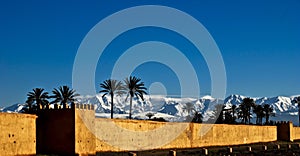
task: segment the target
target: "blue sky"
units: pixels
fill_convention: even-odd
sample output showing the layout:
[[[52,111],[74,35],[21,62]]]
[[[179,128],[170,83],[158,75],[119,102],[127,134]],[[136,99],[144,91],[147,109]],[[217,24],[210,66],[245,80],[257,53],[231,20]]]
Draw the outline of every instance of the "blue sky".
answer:
[[[57,1],[12,1],[1,2],[0,9],[0,54],[0,106],[5,106],[25,101],[27,92],[36,87],[42,87],[49,91],[61,85],[67,85],[72,86],[72,70],[74,61],[79,45],[91,28],[104,18],[120,10],[139,5],[162,5],[172,7],[183,11],[191,15],[203,24],[215,40],[222,54],[227,74],[227,94],[241,94],[249,96],[261,96],[296,95],[300,94],[300,87],[299,83],[300,77],[299,67],[300,45],[300,2],[296,0],[282,1],[277,0],[273,1],[205,1],[192,0],[188,1],[178,1],[160,0],[151,1],[142,0],[136,1],[132,0],[92,1],[87,2],[79,1],[65,2]],[[151,40],[156,40],[172,44],[182,51],[192,63],[198,75],[202,95],[210,94],[211,89],[209,72],[202,56],[194,52],[193,46],[183,37],[170,31],[156,28],[142,28],[129,31],[117,37],[104,52],[98,63],[95,79],[95,87],[99,91],[99,83],[108,78],[116,59],[129,47],[140,42]],[[167,67],[161,64],[150,62],[137,67],[133,74],[142,78],[148,88],[151,83],[158,81],[164,84],[169,94],[175,95],[180,93],[176,75]]]

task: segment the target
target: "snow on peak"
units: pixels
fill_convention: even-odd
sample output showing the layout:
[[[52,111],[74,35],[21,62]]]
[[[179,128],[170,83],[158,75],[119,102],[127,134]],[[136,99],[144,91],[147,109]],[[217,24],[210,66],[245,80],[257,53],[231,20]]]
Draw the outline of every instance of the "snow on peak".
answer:
[[[201,99],[206,99],[211,100],[215,99],[213,97],[209,95],[204,95],[206,96],[201,97]]]
[[[169,120],[170,121],[179,121],[184,120],[188,113],[184,108],[186,105],[186,103],[192,103],[196,111],[203,113],[205,119],[215,108],[215,104],[225,104],[226,108],[230,108],[234,105],[238,105],[242,103],[243,99],[247,97],[245,96],[234,94],[229,96],[223,100],[217,99],[209,95],[204,96],[200,98],[190,98],[168,97],[161,95],[145,95],[143,102],[141,99],[135,98],[133,99],[132,104],[133,116],[139,118],[143,119],[146,112],[160,113],[156,116],[162,116],[164,113]],[[259,105],[269,104],[274,110],[274,111],[280,120],[284,119],[290,116],[295,116],[298,111],[298,104],[293,102],[292,101],[299,96],[284,97],[286,96],[277,96],[275,97],[259,97],[253,98],[255,103]],[[79,103],[90,104],[94,104],[95,106],[96,115],[103,117],[109,117],[111,106],[111,96],[103,96],[103,94],[99,94],[92,96],[80,96],[76,98]],[[129,110],[129,99],[126,100],[126,95],[121,96],[114,96],[114,113],[120,117],[124,117],[128,116]],[[20,112],[25,105],[26,104],[14,104],[14,105],[4,108],[0,111],[7,112]]]
[[[243,100],[245,97],[246,99],[246,96],[238,95],[233,94],[233,95],[228,96],[224,101],[224,104],[231,104],[236,105],[240,104]]]

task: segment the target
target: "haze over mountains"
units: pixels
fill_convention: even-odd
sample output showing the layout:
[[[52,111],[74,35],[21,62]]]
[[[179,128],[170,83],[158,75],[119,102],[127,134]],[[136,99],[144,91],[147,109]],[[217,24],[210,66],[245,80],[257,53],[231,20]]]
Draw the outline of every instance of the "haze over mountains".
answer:
[[[167,97],[159,95],[145,95],[145,100],[143,101],[140,99],[134,98],[132,107],[133,113],[133,118],[146,119],[146,114],[150,112],[154,113],[154,117],[162,117],[169,121],[183,121],[188,114],[184,109],[185,104],[189,102],[194,104],[196,110],[202,113],[205,121],[212,115],[216,104],[225,104],[227,108],[231,108],[232,105],[239,105],[246,96],[238,95],[231,95],[224,99],[217,99],[210,96],[204,96],[200,98],[181,98]],[[274,109],[275,117],[271,117],[271,120],[280,121],[291,121],[295,124],[298,124],[298,104],[292,102],[297,96],[286,97],[284,96],[278,96],[274,97],[265,97],[253,98],[256,104],[270,104]],[[102,97],[102,94],[98,94],[94,96],[79,96],[77,99],[79,103],[90,104],[94,104],[95,106],[96,116],[101,117],[110,117],[110,102],[111,100],[109,96]],[[129,111],[129,98],[126,102],[126,95],[122,96],[115,96],[114,101],[114,118],[127,118]],[[16,104],[2,109],[3,112],[19,112],[24,106],[24,104]],[[255,120],[255,114],[252,119]]]

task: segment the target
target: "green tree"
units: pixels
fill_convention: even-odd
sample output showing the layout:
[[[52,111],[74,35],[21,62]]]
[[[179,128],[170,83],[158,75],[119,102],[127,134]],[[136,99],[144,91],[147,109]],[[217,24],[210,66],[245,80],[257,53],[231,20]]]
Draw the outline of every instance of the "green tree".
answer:
[[[147,90],[145,86],[144,87],[144,82],[141,81],[141,79],[134,76],[129,76],[131,77],[127,78],[124,80],[125,84],[125,89],[127,90],[127,94],[126,101],[129,95],[130,97],[130,104],[129,119],[133,118],[132,117],[132,100],[134,96],[138,98],[141,98],[144,102],[144,99],[143,95],[146,94],[147,94],[146,91]]]
[[[78,94],[77,94],[75,90],[71,89],[67,86],[60,86],[58,89],[54,88],[53,92],[52,90],[53,96],[51,96],[51,98],[55,98],[53,99],[55,100],[50,103],[56,103],[54,104],[60,103],[63,107],[65,109],[67,108],[67,104],[75,101],[75,97],[80,95]]]
[[[104,81],[100,84],[100,87],[103,89],[99,92],[102,93],[104,93],[102,97],[107,96],[105,95],[110,95],[111,99],[111,120],[113,117],[113,111],[114,101],[113,103],[114,96],[115,94],[120,95],[125,93],[123,83],[121,81],[109,79]]]
[[[48,92],[44,91],[44,89],[42,88],[34,88],[33,91],[29,92],[27,95],[27,100],[26,102],[28,107],[28,111],[30,112],[34,112],[34,105],[36,105],[37,110],[42,109],[49,103],[48,98],[49,100]]]

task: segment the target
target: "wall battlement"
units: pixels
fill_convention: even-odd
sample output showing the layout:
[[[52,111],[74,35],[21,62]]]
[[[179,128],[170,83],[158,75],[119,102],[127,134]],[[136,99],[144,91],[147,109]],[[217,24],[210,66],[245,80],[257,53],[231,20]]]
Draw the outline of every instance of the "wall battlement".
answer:
[[[80,109],[90,110],[94,110],[95,108],[93,104],[84,104],[76,103],[72,103],[69,107],[68,105],[66,109]],[[64,109],[66,108],[63,108],[57,104],[55,104],[53,108],[49,108],[49,107],[45,109],[40,110],[43,111],[43,112],[49,110],[56,109],[54,110],[60,109]]]
[[[95,119],[94,105],[84,104],[78,104],[72,103],[70,107],[65,109],[57,107],[53,109],[48,109],[40,110],[36,123],[37,129],[37,154],[52,154],[65,155],[84,154],[95,154],[95,140],[91,134],[91,129],[85,129],[82,119],[84,119],[90,122]]]
[[[267,142],[279,140],[293,141],[300,139],[300,127],[293,127],[292,122],[277,122],[275,126],[239,125],[215,124],[216,125],[191,123],[160,122],[143,120],[113,119],[95,118],[94,106],[86,104],[75,104],[73,103],[70,108],[64,109],[59,108],[40,110],[37,119],[35,115],[7,113],[0,113],[0,152],[9,155],[26,155],[45,154],[72,155],[94,155],[99,152],[138,150],[153,149],[195,148],[207,146],[225,146],[254,143],[259,142]],[[173,137],[159,146],[152,146],[161,140],[165,136],[172,133],[177,126],[184,126],[183,131],[179,132],[177,136]],[[202,135],[200,129],[210,127],[206,134]],[[155,132],[155,138],[161,138],[155,140],[152,135],[143,132]],[[167,126],[166,129],[160,130],[160,128]],[[115,128],[111,128],[112,124]],[[127,131],[131,133],[123,133]]]
[[[94,105],[92,104],[80,104],[76,103],[75,106],[76,109],[83,109],[90,110],[94,110]]]
[[[290,141],[299,140],[300,138],[300,127],[294,127],[292,122],[290,121],[280,121],[282,122],[278,122],[276,123],[277,129],[277,136],[278,140]]]

